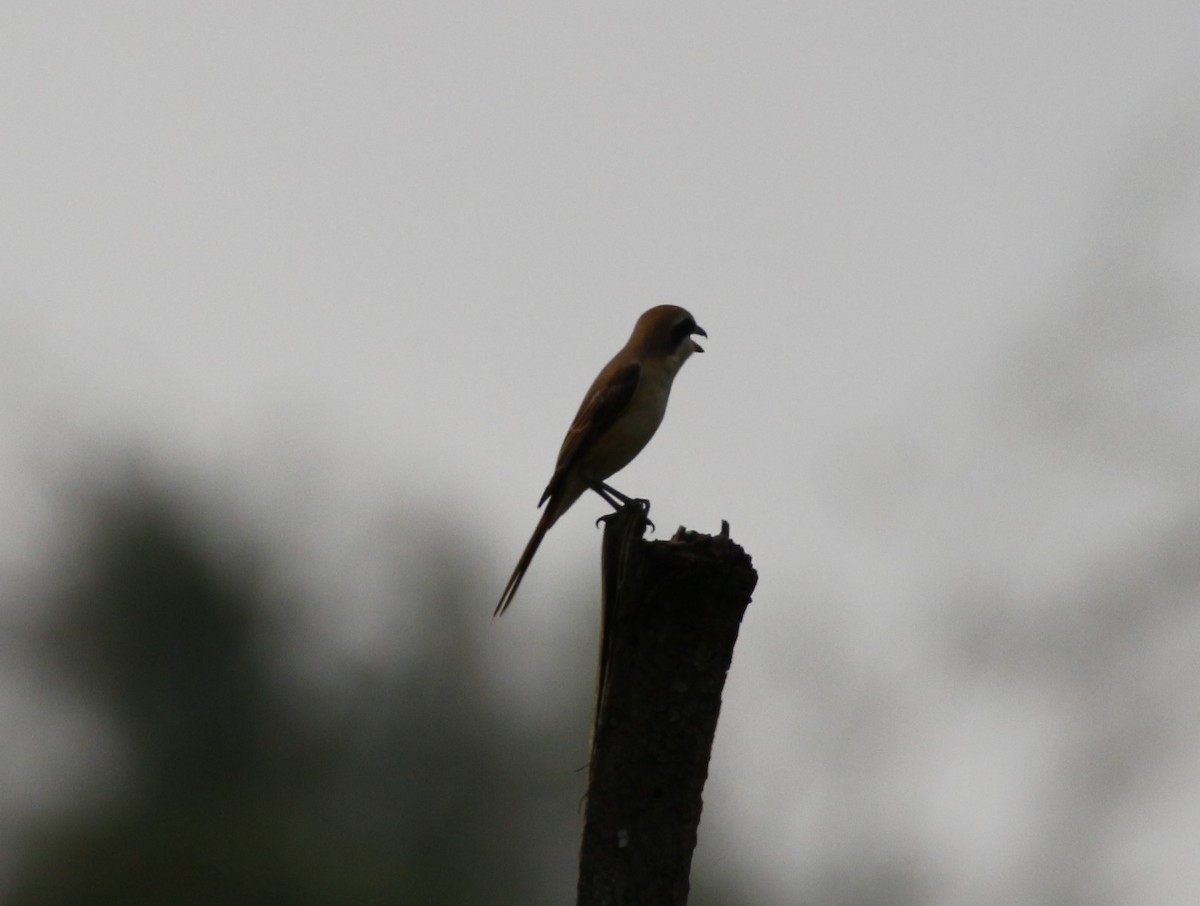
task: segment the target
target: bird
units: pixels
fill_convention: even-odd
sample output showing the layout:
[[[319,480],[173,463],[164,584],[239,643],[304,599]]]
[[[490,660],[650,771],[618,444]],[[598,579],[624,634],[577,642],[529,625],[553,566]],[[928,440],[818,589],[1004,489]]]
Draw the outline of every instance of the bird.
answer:
[[[692,337],[708,335],[689,312],[680,306],[666,304],[647,309],[638,319],[628,341],[602,369],[587,392],[561,446],[555,469],[537,505],[547,505],[496,606],[494,618],[506,612],[545,534],[568,509],[590,488],[616,509],[634,501],[604,482],[631,462],[656,433],[664,415],[673,381],[685,361],[694,353],[705,351]]]

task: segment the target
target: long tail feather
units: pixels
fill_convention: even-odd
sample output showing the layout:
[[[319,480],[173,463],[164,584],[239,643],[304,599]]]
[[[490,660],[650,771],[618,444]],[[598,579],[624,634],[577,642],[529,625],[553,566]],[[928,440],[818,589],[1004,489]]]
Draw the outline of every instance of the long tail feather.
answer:
[[[555,500],[551,499],[542,515],[509,580],[504,589],[494,613],[494,618],[503,614],[510,604],[542,540],[547,532],[561,514]]]

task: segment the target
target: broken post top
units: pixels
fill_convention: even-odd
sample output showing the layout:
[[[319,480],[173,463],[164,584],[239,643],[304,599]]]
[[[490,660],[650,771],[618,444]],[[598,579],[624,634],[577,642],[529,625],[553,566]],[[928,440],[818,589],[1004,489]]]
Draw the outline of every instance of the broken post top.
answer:
[[[714,580],[742,591],[730,596],[726,603],[735,607],[739,622],[757,581],[757,575],[749,555],[730,538],[728,521],[722,520],[720,534],[712,535],[689,530],[681,526],[669,540],[646,540],[644,531],[649,523],[644,508],[636,503],[624,505],[606,518],[602,555],[603,592],[606,606],[610,603],[610,595],[619,590],[634,569],[649,569],[642,579],[652,583],[669,579],[695,586],[695,591],[704,599]]]
[[[749,555],[729,537],[729,523],[722,521],[721,532],[715,536],[679,528],[670,540],[647,541],[644,536],[649,521],[643,506],[632,502],[606,517],[602,551],[602,616],[597,715],[607,691],[615,646],[629,648],[648,631],[661,643],[669,639],[722,652],[723,670],[728,668],[740,623],[758,578]]]

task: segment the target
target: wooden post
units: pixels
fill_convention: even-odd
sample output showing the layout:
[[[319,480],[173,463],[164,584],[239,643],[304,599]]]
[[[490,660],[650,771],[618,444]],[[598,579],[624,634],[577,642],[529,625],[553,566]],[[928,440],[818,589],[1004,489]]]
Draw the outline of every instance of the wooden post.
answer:
[[[726,677],[740,623],[758,578],[748,555],[728,538],[728,524],[714,537],[680,529],[670,541],[644,541],[645,513],[636,505],[627,505],[607,520],[602,551],[603,603],[600,674],[579,876],[577,906],[681,906],[687,902],[690,868],[702,806],[702,795]]]

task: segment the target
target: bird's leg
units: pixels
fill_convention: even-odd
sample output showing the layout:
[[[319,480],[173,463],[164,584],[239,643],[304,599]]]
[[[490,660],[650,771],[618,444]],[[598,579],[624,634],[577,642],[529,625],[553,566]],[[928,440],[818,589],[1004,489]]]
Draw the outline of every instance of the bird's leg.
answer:
[[[597,481],[589,483],[589,487],[605,500],[614,510],[620,509],[622,503],[626,503],[630,500],[622,494],[603,482]]]
[[[609,485],[600,481],[599,486],[618,500],[625,505],[632,505],[637,507],[643,511],[643,515],[647,517],[650,507],[650,500],[643,498],[630,498]]]
[[[602,481],[589,482],[589,487],[605,500],[614,510],[620,509],[622,505],[632,505],[637,507],[642,511],[643,517],[653,531],[656,525],[649,519],[650,500],[642,498],[631,498]],[[609,517],[601,517],[596,523],[606,519]]]

